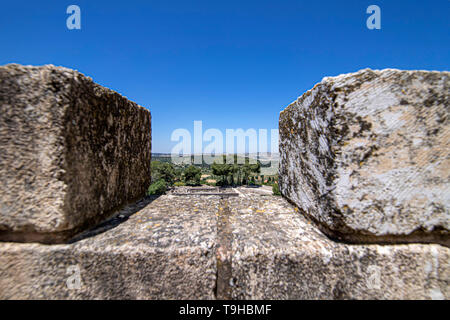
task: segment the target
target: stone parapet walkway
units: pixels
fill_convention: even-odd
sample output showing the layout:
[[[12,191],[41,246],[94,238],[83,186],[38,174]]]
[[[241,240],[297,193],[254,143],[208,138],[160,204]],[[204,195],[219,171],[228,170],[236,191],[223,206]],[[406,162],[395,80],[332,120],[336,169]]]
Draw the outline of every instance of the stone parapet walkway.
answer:
[[[249,188],[232,197],[213,195],[168,195],[147,198],[118,212],[114,217],[72,240],[69,244],[46,245],[31,243],[0,243],[0,299],[176,299],[432,299],[448,299],[450,295],[448,282],[450,278],[449,258],[450,250],[440,245],[430,244],[386,245],[352,245],[335,242],[324,235],[283,198],[254,192]]]

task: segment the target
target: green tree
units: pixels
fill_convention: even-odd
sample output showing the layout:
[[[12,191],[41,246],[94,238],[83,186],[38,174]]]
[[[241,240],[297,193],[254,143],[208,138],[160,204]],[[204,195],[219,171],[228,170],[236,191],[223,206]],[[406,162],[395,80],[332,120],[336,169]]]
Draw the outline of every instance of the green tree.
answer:
[[[258,174],[260,174],[261,170],[261,164],[258,160],[256,164],[249,165],[251,166],[251,172],[257,175]]]
[[[278,196],[282,194],[280,193],[279,189],[279,185],[276,183],[275,182],[272,186],[272,190],[274,195],[278,195]]]
[[[200,184],[201,174],[201,169],[191,165],[184,171],[184,180],[186,184],[191,186],[198,185]]]
[[[250,181],[249,178],[251,175],[252,174],[259,174],[260,172],[261,165],[259,161],[255,164],[250,164],[248,159],[246,159],[246,163],[243,166],[242,171],[243,175],[243,179],[242,184],[246,184],[248,185]],[[252,179],[253,183],[255,182],[254,178]]]
[[[147,194],[150,195],[158,195],[163,194],[166,192],[167,188],[166,183],[165,181],[161,179],[151,184],[148,190]]]
[[[152,181],[155,182],[162,180],[166,182],[166,185],[170,185],[169,186],[173,185],[175,177],[175,171],[171,163],[158,161],[152,161],[151,166]]]
[[[231,183],[232,185],[239,184],[239,169],[240,171],[239,165],[235,164],[231,164],[230,166],[229,164],[229,174],[231,178]],[[236,175],[236,180],[235,178]]]
[[[228,164],[225,163],[221,164],[214,162],[211,167],[212,171],[213,174],[221,177],[221,185],[225,185],[228,184],[227,179],[230,174],[231,171],[232,173],[232,166]]]
[[[178,167],[179,168],[175,168],[174,173],[176,182],[177,181],[182,181],[183,179],[183,169]]]

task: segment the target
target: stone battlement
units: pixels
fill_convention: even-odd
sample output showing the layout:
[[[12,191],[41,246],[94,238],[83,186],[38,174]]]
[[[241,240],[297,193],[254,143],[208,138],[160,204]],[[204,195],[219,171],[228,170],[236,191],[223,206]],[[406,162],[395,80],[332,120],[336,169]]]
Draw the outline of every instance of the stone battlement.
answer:
[[[162,196],[144,196],[150,183],[151,117],[147,110],[73,70],[51,66],[38,67],[10,65],[0,68],[0,241],[0,299],[450,299],[449,235],[449,168],[448,143],[449,73],[389,70],[379,71],[365,70],[324,80],[280,113],[280,190],[285,197],[273,196],[270,187],[246,188],[179,187]]]
[[[450,84],[450,72],[406,71],[391,69],[376,71],[366,69],[355,73],[326,78],[286,108],[280,115],[280,191],[325,232],[332,237],[355,243],[393,243],[426,242],[450,245],[450,182],[449,132]]]
[[[0,66],[0,178],[0,240],[53,243],[63,242],[75,234],[96,224],[118,209],[144,196],[150,182],[151,140],[151,119],[150,112],[113,91],[95,84],[91,79],[74,70],[49,65],[40,67],[14,65]]]
[[[349,245],[332,241],[315,228],[296,208],[280,197],[258,194],[242,189],[239,197],[202,196],[198,195],[183,196],[165,195],[158,197],[148,197],[140,202],[123,210],[114,218],[69,244],[51,245],[12,243],[0,243],[0,299],[68,299],[303,299],[416,299],[449,298],[448,286],[450,253],[449,249],[438,245],[411,244],[407,245]],[[78,266],[81,283],[80,289],[70,289],[66,283],[71,274],[66,272],[70,266]]]

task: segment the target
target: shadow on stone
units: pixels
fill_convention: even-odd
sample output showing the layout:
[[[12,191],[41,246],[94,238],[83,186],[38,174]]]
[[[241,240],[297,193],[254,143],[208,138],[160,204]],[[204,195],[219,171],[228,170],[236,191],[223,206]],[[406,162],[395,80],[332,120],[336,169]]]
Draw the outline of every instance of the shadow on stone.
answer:
[[[88,238],[98,235],[114,228],[118,226],[129,219],[129,217],[141,210],[147,206],[155,200],[161,196],[159,195],[149,195],[151,196],[146,196],[140,200],[132,204],[127,206],[120,210],[108,219],[100,223],[91,229],[79,234],[72,238],[66,243],[70,244]]]

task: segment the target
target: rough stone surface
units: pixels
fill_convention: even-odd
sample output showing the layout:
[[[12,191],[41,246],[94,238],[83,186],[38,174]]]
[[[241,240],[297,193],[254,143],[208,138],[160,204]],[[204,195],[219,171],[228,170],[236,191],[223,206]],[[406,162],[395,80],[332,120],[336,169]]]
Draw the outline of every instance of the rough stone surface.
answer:
[[[75,238],[71,244],[53,245],[10,243],[0,243],[0,299],[215,299],[450,299],[450,248],[435,244],[375,245],[353,245],[334,242],[317,230],[296,208],[281,197],[262,194],[251,188],[238,188],[239,197],[232,196],[167,195],[156,198],[147,198],[139,203],[120,212],[107,222]],[[80,289],[68,289],[67,284],[73,275],[68,267],[79,266],[81,283]]]
[[[14,65],[0,66],[0,239],[16,241],[60,242],[75,233],[98,222],[122,206],[135,201],[143,196],[150,182],[151,136],[151,117],[149,111],[128,100],[119,94],[96,84],[89,78],[73,70],[49,65],[40,67]]]
[[[148,197],[136,205],[127,208],[115,215],[112,219],[76,238],[71,244],[62,244],[50,245],[22,243],[0,243],[0,299],[214,299],[214,293],[216,268],[215,247],[217,201],[211,201],[207,198],[184,198],[176,196],[165,196],[157,198]],[[79,270],[81,286],[77,289],[73,287],[73,267]]]
[[[450,169],[449,144],[450,72],[404,71],[389,69],[377,71],[367,69],[355,73],[326,78],[287,107],[280,115],[280,191],[325,232],[331,237],[357,243],[383,243],[434,242],[449,245],[450,209]]]
[[[232,213],[229,219],[233,229],[232,252],[232,299],[450,299],[450,249],[437,244],[367,245],[338,243],[331,240],[322,233],[294,207],[281,197],[248,195],[246,199],[240,198],[229,198],[229,207]]]

